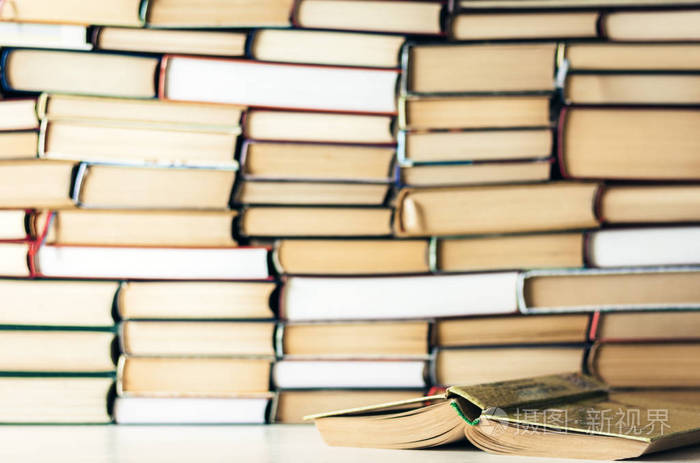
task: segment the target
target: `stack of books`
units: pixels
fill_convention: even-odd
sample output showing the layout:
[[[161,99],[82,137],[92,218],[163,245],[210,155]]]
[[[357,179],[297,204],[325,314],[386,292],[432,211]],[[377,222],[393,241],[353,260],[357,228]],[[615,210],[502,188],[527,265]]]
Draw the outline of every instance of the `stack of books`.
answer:
[[[6,344],[0,367],[5,422],[229,423],[302,422],[303,415],[417,396],[433,387],[500,381],[585,369],[615,386],[700,386],[695,352],[700,350],[700,131],[700,12],[688,1],[640,6],[621,0],[591,3],[578,0],[465,0],[460,2],[357,0],[149,0],[66,1],[24,0],[0,3],[1,86],[0,115],[0,342]]]

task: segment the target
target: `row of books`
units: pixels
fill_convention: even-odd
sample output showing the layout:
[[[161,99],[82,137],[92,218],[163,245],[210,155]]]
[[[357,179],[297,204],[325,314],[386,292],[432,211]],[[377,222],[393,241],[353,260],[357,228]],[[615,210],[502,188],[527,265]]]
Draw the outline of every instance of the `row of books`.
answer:
[[[523,94],[548,95],[563,86],[565,101],[576,104],[648,104],[693,105],[699,100],[695,88],[697,66],[692,58],[698,54],[698,45],[690,43],[646,43],[642,44],[578,42],[494,43],[445,43],[399,42],[395,48],[396,56],[383,67],[351,67],[370,63],[337,62],[329,66],[320,58],[299,59],[296,63],[174,55],[143,55],[20,48],[4,48],[3,53],[2,86],[5,93],[39,93],[44,91],[133,98],[161,98],[167,100],[224,103],[261,107],[392,114],[397,111],[395,88],[399,79],[404,102],[400,101],[400,128],[426,129],[487,127],[498,115],[507,117],[500,126],[539,127],[549,124],[549,107],[538,104],[538,100],[517,98]],[[506,113],[475,114],[472,120],[434,119],[429,103],[439,97],[463,97],[447,99],[457,110],[480,94],[497,94],[501,99],[481,101],[487,107],[509,103],[514,107]],[[234,129],[239,124],[234,114],[218,114],[219,120],[205,113],[192,120],[192,125],[207,123],[219,129]],[[381,133],[379,122],[375,132],[368,132],[360,142],[383,143],[391,134]],[[31,126],[34,122],[28,113],[22,121]],[[43,112],[44,116],[59,117],[62,113]],[[130,77],[126,79],[114,73],[118,69]],[[404,73],[397,71],[399,57]],[[98,111],[86,106],[82,111]],[[176,119],[164,121],[183,124]],[[122,113],[123,119],[134,116]]]
[[[699,311],[635,311],[631,299],[618,301],[619,312],[567,313],[522,316],[510,315],[436,320],[395,319],[415,315],[395,312],[389,321],[304,321],[275,322],[270,308],[276,285],[271,282],[149,282],[139,281],[1,280],[4,303],[1,336],[4,354],[0,358],[4,404],[1,422],[105,422],[113,416],[121,423],[172,423],[263,422],[273,390],[279,391],[271,421],[299,422],[304,414],[414,395],[432,385],[470,384],[576,370],[584,361],[588,369],[612,386],[698,387],[700,379],[692,363],[698,348]],[[658,284],[633,285],[630,292],[658,292]],[[579,289],[563,283],[561,289],[570,293]],[[666,281],[664,285],[680,293],[679,285]],[[333,300],[328,300],[323,310],[333,310]],[[616,280],[615,287],[629,286],[629,282]],[[682,308],[684,304],[676,298],[671,307]],[[689,283],[697,282],[697,275],[686,275]],[[688,291],[697,293],[697,285],[690,284]],[[661,372],[648,376],[649,367]],[[112,389],[116,373],[116,397]],[[114,319],[122,320],[116,330]]]
[[[154,229],[145,235],[132,233],[115,243],[115,233],[119,228],[109,228],[80,241],[88,228],[71,234],[71,227],[46,229],[62,239],[28,240],[21,235],[20,241],[0,242],[0,271],[3,276],[26,277],[183,279],[244,280],[269,278],[274,275],[375,275],[435,273],[447,277],[464,272],[556,267],[628,270],[632,266],[642,267],[696,265],[700,262],[700,226],[684,226],[637,228],[495,237],[437,238],[430,240],[381,240],[285,239],[277,241],[273,249],[262,247],[163,247]],[[126,220],[130,226],[157,222],[192,220],[191,214],[160,214],[156,216],[117,211],[97,213],[68,210],[57,212],[58,220],[87,224],[93,222],[105,227],[111,218],[117,225]],[[0,219],[13,226],[11,220],[24,217],[24,211],[2,210]],[[499,283],[505,291],[514,292],[515,285],[507,279],[505,284]],[[233,242],[224,228],[219,234]],[[220,223],[231,217],[214,216]],[[125,245],[123,240],[141,238]],[[407,278],[395,277],[398,285]],[[437,284],[438,279],[429,280],[428,285]],[[13,231],[4,226],[3,235]],[[649,248],[647,253],[640,253],[639,248]]]
[[[459,40],[536,39],[556,37],[581,38],[607,38],[613,40],[645,40],[698,39],[696,2],[691,0],[647,1],[642,4],[653,9],[639,10],[639,4],[625,0],[590,2],[580,0],[550,1],[545,0],[519,1],[468,0],[449,2],[434,0],[396,2],[376,0],[253,0],[190,2],[171,0],[150,0],[110,1],[88,6],[78,0],[65,1],[58,5],[48,0],[24,0],[10,3],[0,9],[0,19],[5,21],[122,26],[130,28],[108,27],[100,31],[108,37],[98,37],[95,43],[101,43],[101,39],[124,46],[139,46],[138,50],[149,50],[154,44],[175,42],[180,35],[149,30],[132,29],[140,27],[173,29],[182,28],[212,29],[225,28],[295,27],[305,29],[323,29],[411,34],[430,36],[447,36]],[[225,35],[199,33],[191,46],[201,55],[224,50],[233,51],[242,39],[223,45]],[[41,43],[52,44],[46,37],[48,28],[19,31],[8,28],[6,33],[25,34],[30,37],[37,36]],[[79,38],[79,28],[75,27],[63,36],[58,28],[49,38],[61,44],[64,37]]]

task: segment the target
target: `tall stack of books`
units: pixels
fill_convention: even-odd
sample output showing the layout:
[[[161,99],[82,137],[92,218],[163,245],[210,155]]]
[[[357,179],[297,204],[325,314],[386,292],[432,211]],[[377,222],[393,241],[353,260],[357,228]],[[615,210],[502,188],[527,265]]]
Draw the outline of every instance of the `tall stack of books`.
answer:
[[[617,386],[700,386],[695,353],[700,346],[700,182],[700,44],[699,11],[679,0],[660,9],[613,0],[594,5],[580,0],[465,0],[460,2],[357,0],[149,0],[66,1],[22,0],[0,3],[1,87],[0,130],[0,345],[6,346],[0,362],[4,422],[231,423],[300,422],[305,414],[418,396],[432,387],[505,380],[584,369]],[[659,374],[652,378],[644,372],[653,364]]]

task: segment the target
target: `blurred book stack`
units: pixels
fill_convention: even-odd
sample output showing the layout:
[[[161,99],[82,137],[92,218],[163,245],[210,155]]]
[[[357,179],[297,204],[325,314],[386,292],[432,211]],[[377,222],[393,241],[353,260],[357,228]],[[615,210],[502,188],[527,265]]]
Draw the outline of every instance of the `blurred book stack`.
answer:
[[[0,87],[0,346],[1,422],[233,423],[300,422],[305,414],[414,397],[434,386],[500,381],[583,369],[618,387],[700,387],[700,225],[700,12],[693,1],[465,0],[459,2],[356,0],[107,0],[103,2],[18,0],[0,3]]]

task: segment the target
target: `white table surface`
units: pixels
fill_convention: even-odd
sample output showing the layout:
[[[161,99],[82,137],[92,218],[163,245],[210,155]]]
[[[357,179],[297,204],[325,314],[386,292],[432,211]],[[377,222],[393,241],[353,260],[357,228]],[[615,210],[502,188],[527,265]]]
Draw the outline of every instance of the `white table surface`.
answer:
[[[15,463],[36,461],[57,462],[148,462],[188,462],[197,463],[220,462],[291,462],[300,463],[311,462],[352,463],[387,462],[474,462],[507,463],[544,461],[553,463],[560,462],[574,463],[581,460],[547,459],[496,456],[487,454],[466,445],[434,450],[385,450],[330,447],[324,444],[314,427],[306,425],[275,425],[271,426],[0,426],[0,462]],[[700,462],[700,446],[647,456],[639,461],[670,462]]]

